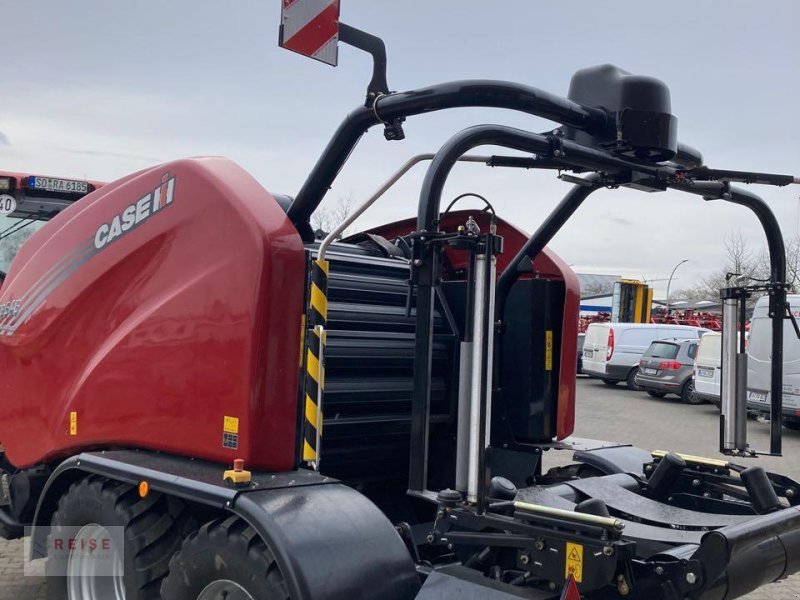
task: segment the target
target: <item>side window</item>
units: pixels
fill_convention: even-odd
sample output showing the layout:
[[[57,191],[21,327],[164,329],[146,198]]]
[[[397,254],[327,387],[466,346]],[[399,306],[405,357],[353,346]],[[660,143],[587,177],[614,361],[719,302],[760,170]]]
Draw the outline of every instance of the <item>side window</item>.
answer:
[[[688,357],[693,360],[696,358],[698,346],[697,344],[690,344],[688,348]]]
[[[622,345],[647,347],[653,341],[654,337],[653,330],[646,328],[632,328],[624,331],[619,343]]]

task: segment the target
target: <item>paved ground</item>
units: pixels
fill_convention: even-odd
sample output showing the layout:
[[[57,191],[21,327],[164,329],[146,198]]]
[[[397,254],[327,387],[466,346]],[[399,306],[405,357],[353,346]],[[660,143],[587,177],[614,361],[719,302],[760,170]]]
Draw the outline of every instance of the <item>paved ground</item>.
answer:
[[[715,457],[718,443],[717,409],[709,405],[695,407],[683,405],[672,399],[655,400],[642,393],[629,392],[622,386],[611,388],[596,380],[581,378],[578,384],[578,422],[576,436],[627,442],[648,449],[674,450],[694,454]],[[44,578],[23,576],[23,553],[22,542],[0,542],[0,600],[14,600],[43,599],[47,596]],[[800,432],[785,430],[784,441],[785,458],[759,458],[757,463],[800,480]],[[748,596],[746,600],[800,600],[800,575],[778,584],[774,584]],[[750,442],[753,447],[766,449],[768,442],[768,425],[749,421]],[[565,452],[547,455],[549,465],[570,461],[570,454]]]

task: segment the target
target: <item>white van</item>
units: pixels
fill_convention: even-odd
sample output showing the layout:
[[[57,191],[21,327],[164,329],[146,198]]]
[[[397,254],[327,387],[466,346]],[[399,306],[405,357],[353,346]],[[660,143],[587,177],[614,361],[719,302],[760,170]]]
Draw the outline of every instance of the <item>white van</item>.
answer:
[[[751,322],[748,346],[747,410],[769,414],[770,409],[771,355],[771,321],[768,315],[768,297],[761,297],[756,303]],[[789,319],[785,319],[784,326],[783,416],[785,426],[795,429],[800,429],[800,342]],[[791,310],[796,319],[800,319],[800,295],[789,295],[787,299]]]
[[[609,385],[614,385],[620,381],[626,381],[629,389],[638,390],[634,380],[641,357],[653,341],[670,338],[677,339],[696,339],[708,330],[704,328],[678,325],[625,323],[593,323],[588,326],[584,343],[583,360],[583,372],[593,377],[599,378]]]
[[[721,332],[708,332],[703,335],[700,341],[694,365],[694,394],[698,399],[719,405],[720,401],[721,357]]]

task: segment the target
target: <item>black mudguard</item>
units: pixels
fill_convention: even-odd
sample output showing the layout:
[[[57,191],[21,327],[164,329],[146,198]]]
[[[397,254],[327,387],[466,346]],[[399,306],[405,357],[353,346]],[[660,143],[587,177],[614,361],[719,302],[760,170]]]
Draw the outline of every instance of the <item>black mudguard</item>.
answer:
[[[301,599],[350,600],[402,600],[414,598],[421,585],[408,550],[393,526],[372,502],[343,483],[292,489],[275,489],[242,494],[231,509],[250,523],[264,539],[274,552],[285,578],[292,583],[291,597]]]
[[[420,589],[420,580],[408,549],[395,529],[382,512],[367,498],[351,488],[315,472],[303,469],[285,473],[253,472],[249,487],[235,488],[223,482],[223,465],[152,452],[118,450],[114,451],[84,453],[66,460],[56,469],[42,492],[34,521],[31,546],[32,559],[46,556],[46,527],[62,493],[73,482],[89,474],[94,474],[135,485],[141,481],[147,481],[151,489],[239,516],[249,523],[264,540],[274,555],[288,586],[291,598],[298,600],[411,600]]]

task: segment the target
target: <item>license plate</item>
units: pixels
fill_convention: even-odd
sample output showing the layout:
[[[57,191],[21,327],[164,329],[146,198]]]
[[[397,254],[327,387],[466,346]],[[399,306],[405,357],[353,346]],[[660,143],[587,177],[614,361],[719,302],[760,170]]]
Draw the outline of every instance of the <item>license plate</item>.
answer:
[[[87,182],[46,177],[35,177],[33,176],[29,178],[28,187],[39,190],[50,191],[76,193],[85,194],[89,191]]]
[[[584,357],[589,358],[591,358],[593,355],[593,350],[588,349],[583,351],[585,352],[583,353]]]
[[[747,398],[748,402],[761,403],[766,403],[767,399],[767,393],[765,392],[754,391],[748,390],[747,394]]]
[[[698,371],[698,376],[703,377],[709,377],[709,378],[714,376],[714,372],[713,369],[707,369],[699,368]]]
[[[656,375],[657,373],[657,369],[649,368],[642,368],[642,373],[646,375]]]

